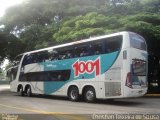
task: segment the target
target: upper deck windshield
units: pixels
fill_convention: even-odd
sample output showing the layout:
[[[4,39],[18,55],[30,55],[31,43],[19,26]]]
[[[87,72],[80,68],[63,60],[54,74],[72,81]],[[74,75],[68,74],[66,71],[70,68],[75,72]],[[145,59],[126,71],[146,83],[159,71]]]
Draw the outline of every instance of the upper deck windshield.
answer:
[[[130,39],[130,46],[134,48],[135,48],[146,51],[146,44],[144,38],[139,35],[134,33],[130,33],[129,35]]]

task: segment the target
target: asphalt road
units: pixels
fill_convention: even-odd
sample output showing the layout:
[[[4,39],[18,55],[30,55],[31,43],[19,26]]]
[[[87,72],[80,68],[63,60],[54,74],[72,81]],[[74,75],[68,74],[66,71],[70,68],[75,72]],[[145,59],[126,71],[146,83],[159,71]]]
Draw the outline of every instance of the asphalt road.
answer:
[[[62,97],[48,96],[36,95],[32,97],[22,97],[16,94],[17,93],[12,93],[8,90],[10,89],[0,90],[0,113],[4,113],[4,118],[6,113],[7,114],[22,114],[26,117],[29,117],[25,114],[31,114],[36,118],[40,120],[40,118],[50,120],[50,116],[46,116],[49,115],[56,115],[56,119],[58,114],[63,114],[62,120],[67,115],[68,120],[69,119],[70,119],[68,115],[70,114],[74,114],[74,115],[78,114],[92,115],[92,119],[93,119],[93,115],[98,114],[160,114],[160,97],[143,97],[139,98],[121,99],[117,99],[113,101],[101,100],[97,100],[96,103],[86,103],[82,101],[78,102],[72,102],[67,99],[68,98]],[[72,115],[71,119],[75,120],[74,119],[74,117],[80,119],[84,116],[76,117]],[[59,117],[58,116],[58,120],[60,119]],[[15,116],[10,116],[13,117]]]

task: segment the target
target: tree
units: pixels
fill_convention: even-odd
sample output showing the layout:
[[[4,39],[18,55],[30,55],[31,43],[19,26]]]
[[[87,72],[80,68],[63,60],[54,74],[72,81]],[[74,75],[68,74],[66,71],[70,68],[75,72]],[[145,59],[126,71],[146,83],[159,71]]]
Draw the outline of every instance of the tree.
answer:
[[[54,39],[58,42],[63,42],[67,41],[78,40],[91,37],[93,36],[105,34],[108,29],[112,29],[116,27],[116,26],[120,23],[115,21],[116,19],[116,17],[112,17],[110,18],[102,14],[96,13],[97,12],[92,12],[83,16],[79,16],[70,18],[68,20],[64,21],[60,28],[58,32],[53,35],[53,39]]]
[[[2,62],[6,56],[6,53],[5,53],[7,46],[8,42],[6,36],[6,34],[2,32],[0,32],[0,66]]]
[[[4,59],[6,59],[13,60],[16,55],[22,53],[24,49],[23,50],[24,46],[24,45],[18,38],[11,34],[6,34],[2,32],[0,32],[0,41],[1,39],[0,44],[0,63],[2,63]]]

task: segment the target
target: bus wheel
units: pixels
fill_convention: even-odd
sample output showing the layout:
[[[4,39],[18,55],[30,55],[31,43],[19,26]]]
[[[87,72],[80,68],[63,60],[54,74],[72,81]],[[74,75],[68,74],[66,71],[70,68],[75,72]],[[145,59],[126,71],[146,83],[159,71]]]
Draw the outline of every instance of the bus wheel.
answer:
[[[69,87],[68,96],[70,100],[75,102],[78,101],[79,97],[79,91],[77,87],[74,86],[70,88]]]
[[[21,85],[18,91],[18,93],[20,96],[24,96],[23,87]]]
[[[89,87],[85,89],[84,96],[85,101],[90,103],[95,101],[96,99],[95,89],[93,87]]]
[[[30,97],[32,96],[32,93],[31,88],[32,87],[28,86],[26,92],[27,96]]]

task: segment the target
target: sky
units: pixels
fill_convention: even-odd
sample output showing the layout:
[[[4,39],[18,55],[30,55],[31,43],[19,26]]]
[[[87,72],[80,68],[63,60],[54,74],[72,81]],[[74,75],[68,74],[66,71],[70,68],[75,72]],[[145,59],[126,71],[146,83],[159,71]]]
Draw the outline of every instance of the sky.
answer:
[[[1,68],[4,70],[7,64],[8,65],[9,64],[9,60],[7,59],[5,59],[3,63],[0,67]]]
[[[5,10],[9,7],[14,5],[22,3],[24,0],[0,0],[0,17],[1,17],[5,14]]]

